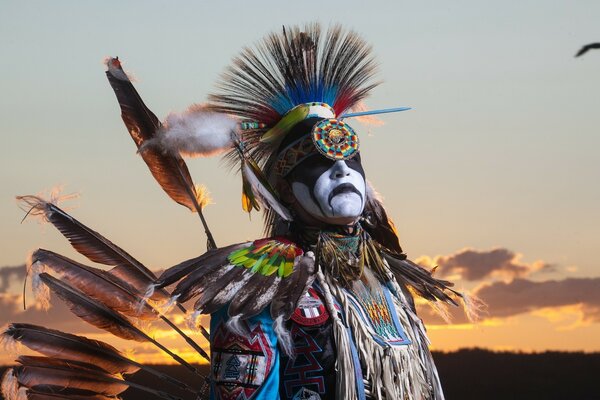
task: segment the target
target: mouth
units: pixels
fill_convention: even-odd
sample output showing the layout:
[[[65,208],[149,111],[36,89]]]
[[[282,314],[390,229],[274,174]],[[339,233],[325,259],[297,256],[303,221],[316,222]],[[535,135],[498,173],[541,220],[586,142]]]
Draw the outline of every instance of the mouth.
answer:
[[[362,201],[362,195],[354,185],[350,183],[344,183],[334,188],[330,194],[329,195],[328,202],[331,206],[331,200],[336,196],[340,194],[349,193],[354,193],[358,195],[361,199]]]

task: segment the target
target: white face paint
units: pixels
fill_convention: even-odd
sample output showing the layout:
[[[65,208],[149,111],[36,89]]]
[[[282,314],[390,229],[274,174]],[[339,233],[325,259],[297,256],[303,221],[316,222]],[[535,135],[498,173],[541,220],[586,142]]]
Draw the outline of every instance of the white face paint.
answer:
[[[327,223],[336,224],[345,224],[353,222],[362,214],[366,197],[366,187],[365,180],[362,174],[356,170],[349,167],[345,161],[339,160],[317,178],[311,193],[311,189],[304,182],[293,181],[291,185],[294,195],[304,209],[317,219]]]

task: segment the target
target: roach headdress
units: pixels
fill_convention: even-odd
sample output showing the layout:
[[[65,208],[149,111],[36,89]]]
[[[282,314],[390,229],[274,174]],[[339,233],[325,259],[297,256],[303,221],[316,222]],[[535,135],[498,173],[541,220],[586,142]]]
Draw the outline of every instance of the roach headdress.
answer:
[[[324,32],[316,23],[302,27],[283,28],[280,33],[272,33],[252,48],[245,48],[221,77],[217,92],[209,96],[209,110],[234,116],[240,120],[233,147],[226,156],[236,163],[239,159],[243,183],[242,205],[245,210],[259,209],[258,198],[269,208],[265,216],[267,232],[272,230],[278,220],[290,220],[290,214],[281,203],[273,187],[278,180],[288,175],[294,167],[313,154],[320,154],[333,160],[348,159],[355,156],[359,149],[359,138],[354,129],[346,122],[346,118],[384,112],[402,111],[408,108],[402,108],[351,113],[377,84],[374,79],[376,65],[369,45],[355,33],[335,26]],[[394,238],[391,248],[398,251],[397,239],[381,205],[370,193],[366,212],[375,217]]]

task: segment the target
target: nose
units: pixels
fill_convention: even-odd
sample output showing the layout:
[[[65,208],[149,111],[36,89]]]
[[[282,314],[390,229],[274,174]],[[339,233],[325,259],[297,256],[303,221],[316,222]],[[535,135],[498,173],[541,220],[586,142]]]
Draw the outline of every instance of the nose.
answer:
[[[343,160],[339,160],[334,163],[334,164],[331,171],[331,178],[334,179],[340,179],[350,175],[351,170]]]

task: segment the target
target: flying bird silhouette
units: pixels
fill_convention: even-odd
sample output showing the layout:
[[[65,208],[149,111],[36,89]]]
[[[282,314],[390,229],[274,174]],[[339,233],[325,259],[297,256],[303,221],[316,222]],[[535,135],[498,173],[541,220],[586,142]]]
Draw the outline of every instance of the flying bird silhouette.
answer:
[[[600,42],[598,43],[594,43],[588,44],[582,47],[575,56],[575,57],[579,57],[586,53],[587,52],[592,49],[600,49]]]

